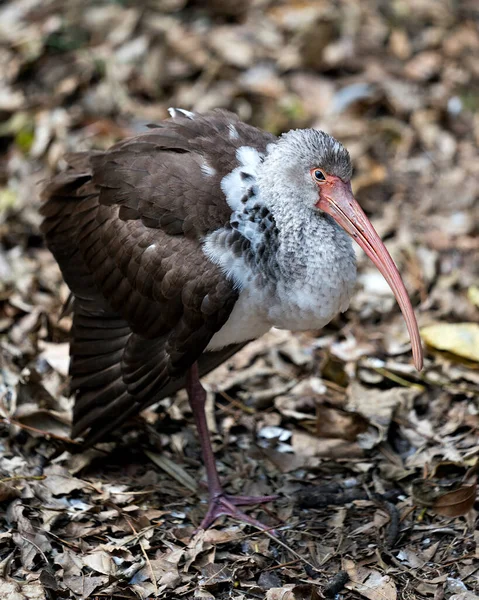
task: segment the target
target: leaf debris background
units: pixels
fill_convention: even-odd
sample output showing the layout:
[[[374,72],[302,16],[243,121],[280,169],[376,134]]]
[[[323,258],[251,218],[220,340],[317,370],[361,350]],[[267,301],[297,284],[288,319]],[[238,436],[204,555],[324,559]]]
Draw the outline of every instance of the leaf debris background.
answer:
[[[0,596],[16,598],[315,598],[341,569],[351,577],[341,595],[347,597],[472,599],[479,594],[476,480],[463,478],[477,464],[479,371],[474,340],[459,333],[465,330],[477,338],[479,18],[476,2],[449,3],[445,0],[390,2],[155,0],[140,6],[131,2],[13,0],[0,6]],[[220,106],[234,110],[242,118],[276,133],[295,127],[323,127],[347,144],[355,165],[354,190],[402,270],[429,347],[425,369],[419,376],[410,365],[405,329],[387,285],[361,254],[358,290],[350,310],[321,332],[295,336],[278,330],[251,344],[209,378],[209,420],[215,432],[221,475],[233,491],[264,495],[276,489],[282,494],[274,508],[257,508],[258,516],[276,526],[283,523],[287,548],[230,521],[191,537],[205,507],[198,445],[184,393],[148,410],[119,434],[116,440],[74,455],[63,446],[68,437],[72,400],[67,396],[69,318],[57,319],[69,293],[39,234],[39,183],[64,166],[63,155],[72,150],[100,149],[167,116],[168,105],[201,111]],[[372,494],[392,494],[401,518],[397,544],[389,551],[385,545],[391,518]],[[434,487],[435,500],[420,507],[413,490]],[[450,517],[435,514],[434,501],[456,510]],[[300,508],[299,493],[309,496],[308,508]],[[328,498],[328,503],[311,508],[316,499]]]

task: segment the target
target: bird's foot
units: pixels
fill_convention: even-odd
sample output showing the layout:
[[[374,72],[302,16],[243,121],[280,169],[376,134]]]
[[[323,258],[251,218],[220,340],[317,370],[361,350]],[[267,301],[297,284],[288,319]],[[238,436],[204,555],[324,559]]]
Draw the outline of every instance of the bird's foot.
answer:
[[[221,493],[210,499],[207,512],[201,523],[200,528],[205,529],[209,528],[219,516],[226,515],[238,520],[249,524],[259,529],[269,531],[276,536],[276,532],[257,520],[251,517],[236,507],[241,506],[252,505],[269,502],[278,498],[277,495],[254,497],[256,496],[235,496]]]

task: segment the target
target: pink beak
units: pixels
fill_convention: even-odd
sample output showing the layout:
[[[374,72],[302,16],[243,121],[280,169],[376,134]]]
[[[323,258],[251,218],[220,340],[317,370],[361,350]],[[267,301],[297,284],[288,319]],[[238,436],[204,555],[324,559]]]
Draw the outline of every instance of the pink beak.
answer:
[[[332,217],[362,248],[384,277],[394,294],[404,317],[410,337],[415,368],[420,371],[423,365],[423,353],[419,331],[414,312],[405,287],[398,270],[388,251],[370,222],[353,195],[350,183],[346,183],[337,177],[329,175],[325,183],[320,185],[320,199],[316,206]]]

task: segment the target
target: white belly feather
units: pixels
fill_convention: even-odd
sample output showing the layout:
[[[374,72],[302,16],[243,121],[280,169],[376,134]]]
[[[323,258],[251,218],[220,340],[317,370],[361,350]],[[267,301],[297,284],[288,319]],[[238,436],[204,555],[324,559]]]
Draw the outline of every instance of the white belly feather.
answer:
[[[228,345],[258,338],[273,327],[298,331],[321,329],[339,312],[343,312],[348,308],[353,286],[351,280],[339,278],[336,288],[321,286],[319,281],[314,286],[305,282],[284,281],[278,282],[275,290],[260,289],[250,280],[240,293],[239,297],[227,322],[210,340],[207,350],[216,350]]]
[[[217,350],[228,345],[241,342],[255,339],[266,333],[273,326],[268,320],[262,306],[258,302],[258,298],[253,297],[249,290],[243,290],[238,299],[228,320],[225,324],[212,338],[206,350]]]

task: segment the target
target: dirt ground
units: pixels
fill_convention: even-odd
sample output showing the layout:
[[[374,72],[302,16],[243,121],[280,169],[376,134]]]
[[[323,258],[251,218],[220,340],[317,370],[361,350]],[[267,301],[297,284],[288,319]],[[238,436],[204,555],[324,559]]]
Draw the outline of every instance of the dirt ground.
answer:
[[[283,0],[115,0],[14,0],[0,4],[0,594],[2,600],[163,598],[168,599],[300,600],[324,598],[470,600],[479,599],[479,545],[477,487],[479,444],[479,155],[479,5],[473,0]],[[72,399],[68,397],[68,317],[58,320],[68,291],[39,233],[40,182],[65,167],[64,154],[72,150],[109,147],[118,138],[144,130],[146,124],[166,118],[169,105],[202,111],[217,107],[232,109],[244,120],[277,133],[309,125],[326,130],[346,144],[356,165],[352,188],[398,264],[408,287],[427,348],[424,371],[414,372],[407,335],[396,301],[371,263],[359,252],[359,280],[351,308],[320,332],[297,335],[275,330],[249,346],[208,377],[208,415],[221,475],[229,491],[255,494],[278,493],[278,500],[249,512],[281,533],[280,539],[225,518],[208,531],[194,532],[205,512],[204,472],[197,439],[184,392],[153,406],[93,450],[69,439]]]

